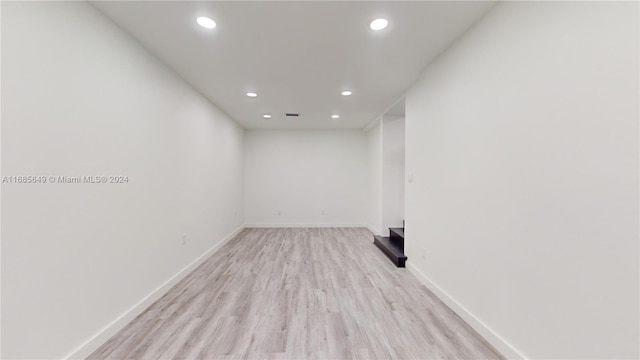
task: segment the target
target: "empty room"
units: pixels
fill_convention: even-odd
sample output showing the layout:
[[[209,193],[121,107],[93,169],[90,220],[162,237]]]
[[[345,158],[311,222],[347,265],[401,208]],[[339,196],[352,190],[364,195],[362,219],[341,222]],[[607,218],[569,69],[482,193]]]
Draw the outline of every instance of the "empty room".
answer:
[[[640,1],[1,1],[1,35],[1,252],[0,357],[7,359],[640,359]]]

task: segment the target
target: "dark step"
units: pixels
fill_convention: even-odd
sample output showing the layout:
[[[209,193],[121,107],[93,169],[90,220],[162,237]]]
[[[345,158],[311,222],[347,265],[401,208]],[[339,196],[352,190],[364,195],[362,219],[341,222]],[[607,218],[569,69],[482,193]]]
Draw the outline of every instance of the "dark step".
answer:
[[[389,228],[390,237],[390,241],[402,252],[404,252],[404,232],[402,228]]]
[[[385,237],[374,235],[374,244],[398,267],[405,267],[405,263],[407,259],[402,250],[396,242],[392,241],[390,237]]]
[[[402,228],[389,228],[390,236],[391,237],[398,237],[404,239],[404,229]]]

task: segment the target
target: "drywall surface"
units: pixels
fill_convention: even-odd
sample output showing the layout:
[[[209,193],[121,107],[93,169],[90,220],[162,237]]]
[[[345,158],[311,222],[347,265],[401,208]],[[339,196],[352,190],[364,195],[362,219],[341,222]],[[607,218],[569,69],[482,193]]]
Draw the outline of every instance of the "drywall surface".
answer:
[[[382,140],[382,134],[380,122],[378,123],[367,132],[367,157],[368,169],[367,182],[368,186],[367,219],[367,224],[375,234],[381,234],[382,228]]]
[[[47,183],[2,183],[2,358],[60,358],[68,355],[129,310],[191,262],[242,225],[242,190],[243,130],[91,6],[80,2],[10,2],[2,4],[2,176],[43,176]],[[107,183],[88,183],[84,177],[107,177]]]
[[[404,217],[405,159],[405,122],[404,117],[390,116],[384,116],[382,127],[383,137],[383,146],[382,152],[383,156],[382,183],[382,235],[388,236],[390,227],[402,227]]]
[[[365,222],[366,215],[367,175],[367,141],[365,133],[359,130],[247,130],[245,137],[245,222],[250,226],[288,226],[339,225],[362,226]]]
[[[638,2],[502,2],[432,65],[406,96],[406,168],[408,181],[406,191],[406,250],[410,264],[526,357],[544,359],[614,359],[639,357],[638,310],[638,198],[639,39]]]

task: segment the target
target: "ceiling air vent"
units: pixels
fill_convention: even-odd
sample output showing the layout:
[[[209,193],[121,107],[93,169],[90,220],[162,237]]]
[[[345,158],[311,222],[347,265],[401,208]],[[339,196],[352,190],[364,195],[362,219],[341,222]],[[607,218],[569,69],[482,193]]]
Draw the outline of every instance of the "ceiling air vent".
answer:
[[[286,113],[284,114],[288,117],[299,117],[300,114],[298,113]]]

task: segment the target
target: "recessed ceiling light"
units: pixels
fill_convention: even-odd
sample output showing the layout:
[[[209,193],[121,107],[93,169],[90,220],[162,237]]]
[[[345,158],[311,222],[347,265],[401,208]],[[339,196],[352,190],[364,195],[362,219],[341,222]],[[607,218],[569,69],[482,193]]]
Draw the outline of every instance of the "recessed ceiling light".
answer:
[[[331,116],[331,118],[336,119],[340,118],[340,116],[336,114],[335,114]]]
[[[346,91],[342,91],[341,94],[343,96],[348,96],[352,95],[352,92],[348,90],[344,90]]]
[[[248,92],[245,94],[249,97],[257,97],[257,93],[253,92]]]
[[[373,20],[370,24],[370,28],[373,30],[381,30],[387,27],[389,21],[383,18],[378,18],[380,19]]]
[[[265,114],[264,113],[263,118],[268,119],[270,119],[272,116],[269,114]]]
[[[196,20],[199,25],[207,29],[212,29],[216,27],[216,23],[211,18],[205,17],[198,17],[197,20]]]

